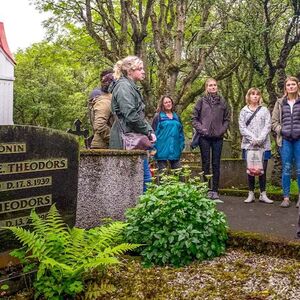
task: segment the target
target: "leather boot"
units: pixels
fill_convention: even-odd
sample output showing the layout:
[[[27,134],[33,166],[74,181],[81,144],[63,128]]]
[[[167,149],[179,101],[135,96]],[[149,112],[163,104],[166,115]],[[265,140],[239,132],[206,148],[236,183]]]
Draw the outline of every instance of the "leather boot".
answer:
[[[244,203],[250,203],[255,201],[255,196],[253,191],[249,191],[249,192],[248,196],[246,200],[244,200]]]
[[[260,202],[263,202],[268,204],[272,204],[273,202],[273,200],[269,199],[266,194],[266,191],[262,191],[264,192],[261,192],[259,199]]]

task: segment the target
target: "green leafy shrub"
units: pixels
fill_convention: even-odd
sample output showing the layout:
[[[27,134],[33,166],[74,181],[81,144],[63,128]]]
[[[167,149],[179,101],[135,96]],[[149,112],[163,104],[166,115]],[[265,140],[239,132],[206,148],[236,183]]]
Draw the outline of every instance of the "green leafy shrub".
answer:
[[[94,283],[95,271],[103,275],[106,268],[111,265],[120,263],[117,256],[126,251],[136,249],[139,245],[127,244],[118,244],[121,234],[127,224],[120,222],[116,222],[105,226],[97,227],[87,230],[74,227],[70,228],[66,226],[54,205],[50,209],[46,219],[44,220],[39,217],[35,211],[31,211],[32,232],[21,227],[13,227],[5,228],[12,231],[24,246],[21,251],[14,251],[12,254],[16,256],[28,265],[28,261],[32,261],[37,262],[38,271],[36,279],[34,283],[35,293],[35,299],[42,295],[44,297],[51,300],[68,299],[69,296],[73,297],[77,294],[82,293],[86,289],[85,299],[94,299],[106,293],[111,291],[115,288],[105,282]]]
[[[169,264],[176,266],[186,265],[195,259],[201,260],[208,259],[224,253],[228,227],[224,213],[217,210],[215,202],[207,199],[207,184],[200,182],[198,178],[184,182],[180,182],[178,175],[172,175],[168,176],[163,176],[160,185],[153,183],[150,184],[145,194],[140,197],[138,205],[126,211],[128,225],[125,230],[125,235],[128,241],[136,243],[146,244],[141,253],[144,259],[144,264],[147,266],[154,264],[162,265]]]

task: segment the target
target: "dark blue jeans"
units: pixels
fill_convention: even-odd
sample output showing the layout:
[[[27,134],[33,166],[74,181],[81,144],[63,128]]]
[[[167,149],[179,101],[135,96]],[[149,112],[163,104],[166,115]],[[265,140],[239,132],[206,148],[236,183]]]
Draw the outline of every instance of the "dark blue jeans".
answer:
[[[212,138],[200,137],[199,142],[201,156],[202,164],[202,170],[204,173],[204,178],[207,182],[208,180],[207,175],[211,174],[210,171],[210,165],[212,164],[212,191],[218,192],[219,185],[220,171],[220,165],[221,157],[223,142],[223,138]],[[212,156],[212,161],[211,159]],[[210,187],[210,182],[209,185]]]
[[[143,190],[144,193],[147,189],[147,184],[149,181],[150,183],[152,179],[149,165],[148,159],[144,159],[143,163],[144,173]]]

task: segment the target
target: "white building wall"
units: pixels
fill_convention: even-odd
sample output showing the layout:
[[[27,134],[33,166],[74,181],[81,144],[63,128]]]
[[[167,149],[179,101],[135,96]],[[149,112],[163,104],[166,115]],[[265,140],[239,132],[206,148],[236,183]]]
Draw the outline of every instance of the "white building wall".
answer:
[[[0,48],[0,125],[13,125],[13,91],[14,71],[14,64],[9,60],[4,52]]]

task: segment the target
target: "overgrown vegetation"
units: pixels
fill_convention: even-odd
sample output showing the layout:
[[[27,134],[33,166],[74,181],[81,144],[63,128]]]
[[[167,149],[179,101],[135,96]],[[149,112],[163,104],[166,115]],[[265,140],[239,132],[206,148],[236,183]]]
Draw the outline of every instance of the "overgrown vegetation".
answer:
[[[282,187],[280,186],[275,186],[271,184],[267,184],[267,188],[266,186],[267,192],[278,192],[282,193],[283,191],[282,192]],[[290,189],[290,193],[293,194],[298,195],[299,191],[298,193],[298,185],[296,180],[292,180],[291,182]]]
[[[170,264],[176,266],[180,266],[188,264],[196,259],[200,260],[209,259],[224,253],[228,227],[224,213],[217,211],[215,202],[207,199],[207,184],[200,182],[199,178],[190,179],[185,182],[180,181],[180,174],[162,176],[160,184],[153,183],[149,184],[148,189],[145,194],[140,197],[139,202],[137,206],[128,210],[126,214],[128,225],[125,230],[125,235],[130,242],[137,243],[146,244],[141,253],[145,266]]]
[[[248,252],[240,250],[235,250],[229,249],[225,255],[214,259],[210,261],[200,262],[195,262],[183,268],[155,267],[146,269],[141,266],[139,258],[126,257],[126,264],[122,264],[119,269],[114,267],[110,268],[107,274],[109,280],[115,284],[116,290],[111,294],[98,299],[101,300],[125,300],[164,299],[175,300],[182,299],[231,300],[235,299],[242,300],[263,300],[278,299],[286,300],[299,299],[300,293],[299,285],[300,265],[298,260],[286,259]],[[24,291],[18,295],[9,298],[6,300],[33,300],[30,291]]]
[[[35,293],[35,299],[42,295],[44,298],[54,300],[67,299],[76,295],[82,293],[85,299],[95,299],[100,296],[114,290],[114,286],[106,282],[103,275],[108,267],[119,263],[118,256],[126,251],[136,249],[140,245],[126,244],[119,244],[120,239],[120,235],[127,224],[120,222],[116,222],[106,226],[98,227],[88,230],[77,228],[70,228],[65,225],[55,206],[53,204],[46,219],[42,220],[34,210],[31,214],[32,228],[31,232],[21,227],[12,227],[6,228],[12,231],[23,245],[23,248],[12,252],[13,255],[21,259],[28,271],[29,264],[36,264],[38,269],[36,279],[34,283]]]

